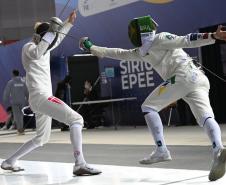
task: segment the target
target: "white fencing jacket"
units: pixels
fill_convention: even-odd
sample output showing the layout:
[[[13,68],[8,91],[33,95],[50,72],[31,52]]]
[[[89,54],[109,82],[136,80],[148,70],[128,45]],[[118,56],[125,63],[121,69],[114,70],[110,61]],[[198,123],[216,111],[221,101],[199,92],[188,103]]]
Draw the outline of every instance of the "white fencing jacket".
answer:
[[[44,94],[48,96],[52,96],[52,87],[50,71],[50,51],[57,47],[61,42],[64,39],[65,35],[59,33],[58,39],[54,46],[49,50],[47,51],[48,46],[49,48],[49,43],[42,39],[37,45],[32,41],[31,41],[24,45],[24,46],[22,50],[22,61],[24,68],[26,72],[26,84],[28,88],[29,92],[29,99],[36,96],[37,93]],[[60,31],[61,32],[67,34],[69,31],[73,25],[67,22],[64,25]]]
[[[118,60],[135,61],[140,61],[149,62],[161,77],[165,80],[173,76],[176,70],[181,66],[186,65],[193,60],[188,55],[182,48],[193,48],[213,44],[215,43],[215,39],[211,38],[211,33],[193,33],[183,36],[179,36],[166,32],[161,33],[157,34],[152,42],[151,46],[145,56],[142,56],[138,48],[134,49],[128,49],[112,48],[100,47],[93,45],[91,48],[91,53],[97,56],[102,57],[106,57]]]

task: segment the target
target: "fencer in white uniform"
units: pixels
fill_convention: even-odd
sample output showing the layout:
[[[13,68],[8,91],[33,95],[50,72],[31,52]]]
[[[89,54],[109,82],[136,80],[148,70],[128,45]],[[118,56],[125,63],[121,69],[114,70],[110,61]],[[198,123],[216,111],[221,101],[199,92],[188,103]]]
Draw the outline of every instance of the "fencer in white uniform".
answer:
[[[145,100],[141,107],[147,124],[149,129],[152,134],[156,144],[156,149],[148,157],[141,160],[140,164],[151,164],[159,162],[172,160],[170,153],[166,146],[163,134],[163,126],[158,112],[165,107],[181,98],[187,102],[191,109],[199,125],[204,128],[210,139],[212,144],[213,154],[213,160],[209,176],[210,181],[217,180],[223,176],[225,172],[226,150],[223,146],[221,138],[221,130],[214,118],[214,114],[209,101],[209,91],[210,85],[208,80],[204,73],[197,67],[193,63],[192,58],[181,48],[194,48],[214,44],[217,39],[226,40],[226,32],[222,30],[220,25],[215,33],[193,33],[182,36],[178,36],[170,33],[164,32],[156,34],[157,23],[149,16],[144,16],[132,20],[129,25],[129,37],[131,41],[136,48],[134,49],[109,48],[93,45],[92,41],[87,37],[81,38],[79,44],[81,49],[90,51],[94,55],[101,57],[106,57],[118,60],[133,61],[142,61],[150,63],[156,71],[162,78],[165,81],[155,89]]]
[[[82,116],[73,110],[64,102],[53,96],[52,91],[52,86],[50,72],[50,51],[57,47],[72,27],[76,17],[75,11],[73,11],[64,23],[59,19],[55,17],[50,19],[50,23],[37,23],[35,27],[35,33],[33,40],[24,45],[22,52],[22,61],[26,74],[26,82],[29,93],[29,103],[32,110],[34,111],[36,120],[36,136],[22,146],[10,157],[4,161],[1,166],[2,169],[14,171],[19,171],[24,170],[16,165],[16,161],[36,148],[48,142],[51,131],[51,123],[53,118],[70,126],[70,136],[73,147],[75,162],[73,170],[73,175],[96,175],[102,172],[90,167],[86,162],[83,156],[82,145],[82,134],[83,120]]]

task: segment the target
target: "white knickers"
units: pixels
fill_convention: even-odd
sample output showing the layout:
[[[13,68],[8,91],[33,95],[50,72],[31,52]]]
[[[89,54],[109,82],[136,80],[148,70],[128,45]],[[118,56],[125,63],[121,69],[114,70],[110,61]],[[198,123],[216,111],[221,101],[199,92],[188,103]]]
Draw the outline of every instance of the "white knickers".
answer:
[[[187,102],[190,106],[191,110],[200,126],[203,126],[206,117],[214,117],[214,114],[210,104],[209,97],[209,90],[210,86],[207,77],[201,71],[196,68],[188,67],[190,68],[182,69],[177,71],[176,75],[162,83],[148,96],[142,105],[142,111],[147,113],[149,108],[159,111],[167,106],[181,98]]]
[[[80,124],[83,124],[83,120],[82,116],[75,111],[65,103],[59,99],[53,96],[48,96],[40,94],[38,95],[32,97],[34,98],[30,99],[30,104],[33,111],[38,113],[46,115],[68,125],[76,122]]]
[[[53,96],[49,96],[41,94],[36,93],[36,96],[31,96],[29,101],[32,109],[35,113],[36,119],[36,127],[37,137],[36,135],[37,144],[41,143],[42,146],[42,144],[47,142],[49,138],[51,130],[51,124],[52,118],[53,118],[59,121],[68,125],[73,124],[79,124],[83,125],[83,120],[82,116],[72,109],[65,103],[59,99]]]

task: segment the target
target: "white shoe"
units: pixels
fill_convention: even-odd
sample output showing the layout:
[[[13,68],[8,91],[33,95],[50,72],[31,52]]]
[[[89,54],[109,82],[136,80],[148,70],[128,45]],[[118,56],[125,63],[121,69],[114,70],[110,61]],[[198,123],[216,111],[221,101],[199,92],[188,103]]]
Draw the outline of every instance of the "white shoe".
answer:
[[[7,130],[7,126],[5,124],[0,130]]]
[[[10,130],[14,130],[15,128],[14,124],[13,126],[12,124],[9,129]]]
[[[101,172],[101,171],[91,167],[87,164],[82,164],[84,165],[74,165],[73,170],[73,174],[77,176],[90,175],[97,175],[103,172]]]
[[[167,150],[163,152],[161,152],[157,150],[156,150],[152,152],[148,157],[143,159],[138,162],[141,164],[151,164],[161,162],[167,161],[171,161],[172,159],[169,151]]]
[[[209,180],[212,181],[218,180],[220,178],[224,176],[225,172],[226,156],[226,148],[222,149],[219,149],[217,153],[214,156],[214,160],[213,158],[211,169],[209,175]]]
[[[4,170],[10,170],[14,172],[24,171],[25,170],[15,165],[13,165],[7,162],[8,161],[3,161],[1,165],[1,168]]]

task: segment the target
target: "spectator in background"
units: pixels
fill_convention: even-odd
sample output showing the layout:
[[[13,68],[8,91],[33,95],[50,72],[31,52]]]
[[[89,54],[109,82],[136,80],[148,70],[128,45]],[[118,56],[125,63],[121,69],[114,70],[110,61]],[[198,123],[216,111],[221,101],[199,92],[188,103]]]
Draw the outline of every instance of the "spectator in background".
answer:
[[[96,91],[93,87],[91,80],[85,80],[84,85],[84,90],[83,92],[85,96],[86,100],[86,101],[90,101],[95,100],[99,97],[98,96]]]
[[[63,80],[57,83],[57,86],[55,94],[56,97],[62,100],[70,106],[70,94],[69,90],[70,92],[70,87],[71,79],[72,79],[70,75],[67,75]]]
[[[19,135],[23,135],[24,133],[23,115],[22,111],[21,111],[24,106],[28,105],[28,91],[25,83],[21,76],[19,76],[19,71],[17,70],[13,70],[12,73],[12,79],[9,81],[8,82],[4,90],[3,97],[3,101],[4,103],[8,103],[9,102],[11,104],[14,120]]]
[[[71,105],[70,96],[70,87],[71,79],[72,79],[70,75],[67,75],[63,80],[57,83],[57,89],[56,87],[55,97],[56,97],[64,101],[67,105],[71,106],[70,103]],[[63,123],[61,123],[55,120],[55,123],[60,126],[62,132],[63,131],[69,131],[69,126]]]
[[[84,119],[84,127],[88,128],[86,129],[92,129],[96,127],[94,126],[97,126],[94,122],[93,116],[96,114],[97,114],[98,110],[101,110],[98,104],[87,104],[83,105],[80,105],[80,106],[77,111],[80,112]],[[84,85],[84,89],[83,91],[84,97],[83,101],[93,101],[98,99],[98,95],[97,92],[92,83],[91,80],[85,80]]]

